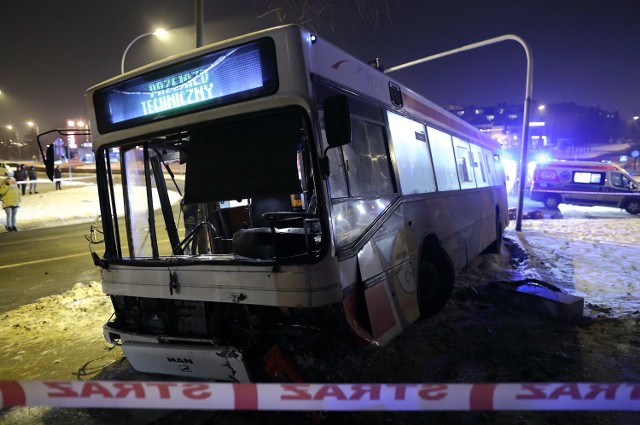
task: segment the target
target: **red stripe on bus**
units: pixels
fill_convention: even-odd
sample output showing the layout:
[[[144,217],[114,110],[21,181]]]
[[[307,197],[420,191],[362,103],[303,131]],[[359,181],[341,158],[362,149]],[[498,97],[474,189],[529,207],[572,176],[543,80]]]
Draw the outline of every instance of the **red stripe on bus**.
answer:
[[[235,398],[235,402],[234,404],[235,410],[258,410],[258,397],[257,388],[256,384],[237,384],[233,385],[233,389]]]
[[[26,403],[26,396],[24,390],[21,385],[17,382],[13,381],[0,381],[0,393],[2,396],[2,402],[0,404],[3,408],[15,406],[24,406]]]
[[[474,130],[470,129],[456,121],[453,117],[442,113],[439,111],[434,109],[403,92],[403,100],[405,107],[413,109],[438,122],[444,124],[466,136],[475,139],[479,139],[483,136],[478,135]]]
[[[494,405],[493,400],[495,389],[498,384],[473,384],[470,395],[470,410],[494,410]]]
[[[396,325],[396,321],[392,305],[392,300],[388,299],[390,295],[386,286],[386,282],[382,281],[377,283],[372,287],[365,290],[365,298],[371,324],[371,329],[375,338],[381,337]]]

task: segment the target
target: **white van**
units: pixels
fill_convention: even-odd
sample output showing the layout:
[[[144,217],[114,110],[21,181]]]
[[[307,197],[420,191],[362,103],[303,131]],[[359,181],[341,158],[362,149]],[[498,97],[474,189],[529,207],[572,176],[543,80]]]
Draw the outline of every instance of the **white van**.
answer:
[[[611,163],[590,162],[584,161],[555,161],[539,165],[534,169],[531,191],[531,200],[543,202],[547,208],[555,208],[561,203],[585,206],[606,206],[622,208],[631,214],[640,214],[640,184],[632,176],[619,166]]]
[[[0,162],[0,178],[3,177],[13,176],[15,169],[7,163],[3,162]]]

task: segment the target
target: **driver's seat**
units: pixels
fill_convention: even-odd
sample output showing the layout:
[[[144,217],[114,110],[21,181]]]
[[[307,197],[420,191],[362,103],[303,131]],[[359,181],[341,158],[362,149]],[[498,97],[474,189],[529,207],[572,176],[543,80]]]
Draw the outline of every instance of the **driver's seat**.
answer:
[[[313,237],[305,232],[305,228],[297,228],[293,227],[280,229],[265,227],[260,228],[242,229],[238,231],[233,235],[232,248],[234,255],[251,258],[262,259],[279,259],[309,254],[313,241]]]

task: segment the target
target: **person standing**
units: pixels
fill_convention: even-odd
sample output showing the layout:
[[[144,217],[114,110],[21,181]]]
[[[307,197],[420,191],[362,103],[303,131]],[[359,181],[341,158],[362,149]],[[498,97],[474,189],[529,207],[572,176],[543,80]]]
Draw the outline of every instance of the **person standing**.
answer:
[[[22,193],[22,195],[25,195],[26,188],[27,172],[24,164],[22,164],[18,166],[18,168],[14,173],[14,177]]]
[[[9,177],[4,179],[0,187],[0,200],[2,200],[2,206],[6,214],[6,223],[5,227],[8,232],[14,231],[18,231],[17,226],[17,220],[16,219],[21,200],[21,192],[16,183],[16,179]]]
[[[28,177],[30,182],[29,185],[29,194],[35,193],[36,194],[38,193],[37,188],[37,178],[38,178],[35,166],[31,165],[28,171]]]
[[[62,174],[61,170],[59,166],[56,166],[54,170],[54,176],[55,186],[55,190],[61,190],[61,180]]]

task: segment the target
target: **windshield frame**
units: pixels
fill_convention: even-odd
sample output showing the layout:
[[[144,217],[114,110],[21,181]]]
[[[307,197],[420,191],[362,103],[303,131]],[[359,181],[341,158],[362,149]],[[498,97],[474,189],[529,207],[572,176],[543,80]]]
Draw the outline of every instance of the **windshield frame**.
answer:
[[[175,255],[165,255],[155,249],[150,256],[135,256],[131,250],[131,226],[132,222],[130,200],[124,195],[124,207],[115,200],[124,193],[126,189],[118,187],[118,179],[122,178],[124,188],[128,186],[125,170],[125,153],[139,146],[159,145],[163,141],[163,137],[174,137],[173,143],[193,130],[229,121],[244,122],[249,117],[255,115],[270,116],[274,111],[248,114],[206,123],[162,136],[156,134],[152,137],[132,138],[100,147],[96,152],[96,168],[105,240],[105,250],[104,257],[107,262],[131,264],[137,262],[147,265],[166,265],[166,261],[185,263],[196,262],[200,264],[204,261],[249,264],[294,263],[319,261],[329,250],[331,237],[328,222],[328,213],[323,205],[324,193],[324,181],[317,165],[318,152],[315,144],[316,136],[308,113],[300,105],[277,109],[279,113],[286,109],[296,109],[306,131],[305,152],[307,158],[301,162],[298,156],[295,161],[305,163],[306,170],[301,182],[302,190],[315,195],[318,207],[315,215],[321,234],[320,249],[311,258],[263,260],[259,261],[243,258],[235,258],[231,255],[214,254],[196,257]],[[164,222],[160,221],[169,229],[175,228],[176,223],[180,224],[180,217],[174,213],[173,220],[167,220],[168,198],[161,196],[159,204],[150,195],[150,191],[160,188],[163,194],[167,189],[166,181],[170,176],[161,169],[171,170],[157,155],[149,154],[149,150],[145,148],[144,169],[147,209],[158,211],[158,206],[163,212]],[[147,223],[150,230],[149,235],[154,246],[158,244],[157,225],[152,219]],[[174,230],[169,230],[169,237],[173,248],[180,243],[180,238],[171,236]],[[174,152],[173,160],[185,160]],[[114,152],[120,152],[117,158],[111,158]],[[175,181],[175,175],[170,177]]]

